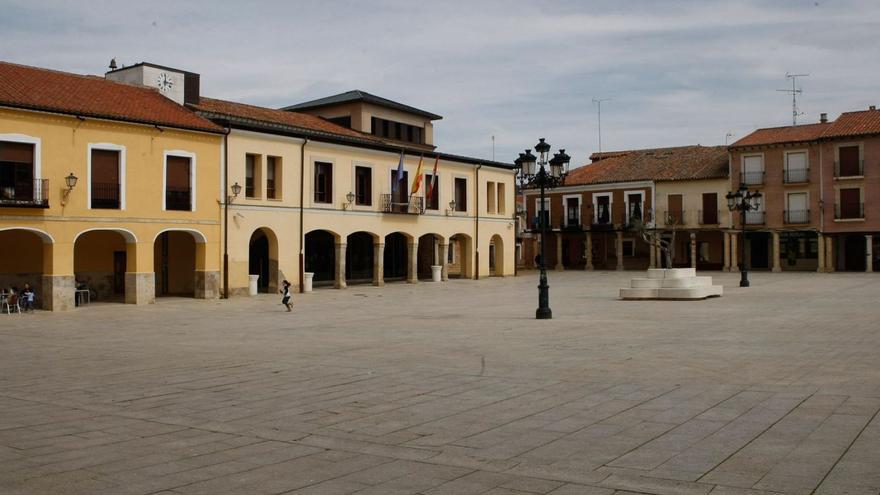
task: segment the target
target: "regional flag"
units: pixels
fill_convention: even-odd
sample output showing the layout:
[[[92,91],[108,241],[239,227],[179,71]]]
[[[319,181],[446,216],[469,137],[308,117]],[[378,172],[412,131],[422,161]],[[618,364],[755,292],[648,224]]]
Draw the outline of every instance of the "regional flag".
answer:
[[[431,180],[427,185],[426,199],[426,203],[430,204],[432,198],[435,190],[437,179],[437,175],[439,159],[437,155],[433,169]]]
[[[392,194],[397,193],[399,187],[399,183],[403,180],[404,172],[404,153],[402,149],[399,158],[399,163],[397,169],[396,179],[392,185]]]
[[[419,190],[421,185],[422,179],[422,163],[423,157],[420,156],[420,160],[417,167],[416,174],[413,180],[410,194],[412,195],[416,194]]]

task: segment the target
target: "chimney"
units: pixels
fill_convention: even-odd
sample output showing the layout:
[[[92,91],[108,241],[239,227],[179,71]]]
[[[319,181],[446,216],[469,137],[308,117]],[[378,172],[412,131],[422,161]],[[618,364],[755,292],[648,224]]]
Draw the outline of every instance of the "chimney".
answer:
[[[827,123],[828,119],[827,118],[827,113],[820,113],[820,123]]]
[[[869,109],[870,111],[874,111],[876,110],[876,106],[875,105],[871,105],[870,107],[869,105]]]

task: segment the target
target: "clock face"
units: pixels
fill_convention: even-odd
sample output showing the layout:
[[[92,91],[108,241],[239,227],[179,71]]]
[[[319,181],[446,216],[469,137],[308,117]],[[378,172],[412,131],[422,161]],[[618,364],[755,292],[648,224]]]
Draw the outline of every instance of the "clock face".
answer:
[[[173,82],[168,74],[163,72],[158,77],[157,81],[158,89],[163,92],[167,92],[170,91],[173,85]]]

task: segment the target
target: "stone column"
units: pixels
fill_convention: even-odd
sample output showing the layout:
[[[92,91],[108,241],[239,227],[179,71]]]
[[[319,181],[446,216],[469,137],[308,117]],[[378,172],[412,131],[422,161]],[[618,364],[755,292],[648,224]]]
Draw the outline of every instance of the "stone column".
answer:
[[[622,230],[617,232],[616,241],[617,267],[615,268],[618,270],[624,270],[623,257],[623,234]]]
[[[697,261],[696,235],[696,233],[692,232],[689,234],[690,238],[690,250],[691,268],[696,269]]]
[[[652,244],[648,244],[649,250],[649,269],[653,269],[657,268],[657,252],[655,246]]]
[[[439,254],[440,258],[439,263],[442,267],[441,272],[441,281],[448,281],[448,255],[449,243],[439,243]]]
[[[418,283],[418,239],[414,239],[411,243],[408,243],[408,260],[407,283]]]
[[[43,243],[42,294],[37,294],[41,301],[41,306],[43,310],[58,311],[66,311],[75,308],[75,279],[73,273],[73,244],[67,243]]]
[[[730,267],[730,234],[724,231],[723,236],[723,271],[729,271]]]
[[[336,251],[336,269],[334,287],[338,289],[343,289],[347,287],[345,275],[346,271],[346,257],[347,243],[337,243],[335,247]]]
[[[384,286],[384,252],[385,244],[380,242],[378,243],[374,243],[373,260],[373,286]]]
[[[142,305],[155,303],[155,275],[153,263],[154,253],[153,243],[127,243],[126,248],[126,261],[127,265],[124,282],[125,286],[125,303],[130,304]],[[207,280],[203,270],[202,280],[198,280],[198,272],[194,272],[195,281],[194,294],[196,298],[207,298],[204,289]]]
[[[772,245],[773,257],[772,272],[782,272],[781,268],[780,237],[778,232],[774,231],[772,234]]]
[[[836,271],[836,262],[834,250],[834,237],[830,236],[825,236],[825,245],[826,253],[825,257],[826,265],[826,272],[830,273]]]
[[[738,262],[738,257],[737,240],[738,234],[734,233],[730,233],[730,266],[729,268],[731,272],[739,271]]]
[[[825,251],[825,246],[824,235],[820,233],[817,238],[817,253],[818,263],[817,272],[821,273],[825,272],[826,268]]]
[[[555,234],[556,244],[556,261],[555,270],[560,271],[564,270],[563,257],[563,252],[562,243],[563,239],[561,233]]]
[[[585,249],[586,261],[585,270],[594,270],[592,248],[593,247],[592,240],[592,235],[590,231],[586,231]]]
[[[873,272],[873,235],[866,235],[866,267],[865,272]]]

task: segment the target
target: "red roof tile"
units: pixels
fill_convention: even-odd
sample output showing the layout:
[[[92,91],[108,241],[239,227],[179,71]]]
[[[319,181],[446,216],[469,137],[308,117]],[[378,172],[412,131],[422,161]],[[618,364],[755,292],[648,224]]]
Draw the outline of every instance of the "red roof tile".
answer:
[[[212,116],[228,116],[256,121],[283,125],[310,130],[363,139],[384,143],[384,141],[371,135],[338,125],[320,117],[308,114],[261,107],[211,98],[201,97],[198,104],[190,105],[195,111],[212,114]]]
[[[880,110],[872,109],[867,110],[841,113],[843,114],[828,127],[823,136],[828,138],[872,134],[876,134],[880,133]]]
[[[87,76],[9,63],[0,61],[0,105],[12,107],[124,121],[211,132],[219,132],[223,129],[158,93],[155,89],[110,81],[98,76]]]
[[[733,143],[730,147],[732,148],[763,145],[813,141],[819,139],[832,124],[830,123],[817,123],[811,124],[758,129]]]
[[[728,176],[728,162],[727,149],[722,146],[714,146],[706,147],[697,145],[691,146],[597,153],[590,156],[592,163],[572,170],[565,181],[565,185],[582,185],[617,182],[629,182],[645,180],[661,181],[723,178]]]

